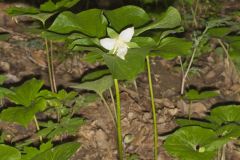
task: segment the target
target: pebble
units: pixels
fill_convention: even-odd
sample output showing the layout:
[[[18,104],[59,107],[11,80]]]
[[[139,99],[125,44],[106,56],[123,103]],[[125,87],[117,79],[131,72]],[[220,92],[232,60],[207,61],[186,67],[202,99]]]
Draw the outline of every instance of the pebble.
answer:
[[[4,72],[8,72],[10,69],[10,64],[6,62],[2,61],[0,63],[0,70]]]
[[[151,113],[144,113],[142,119],[144,122],[148,122],[152,117]]]

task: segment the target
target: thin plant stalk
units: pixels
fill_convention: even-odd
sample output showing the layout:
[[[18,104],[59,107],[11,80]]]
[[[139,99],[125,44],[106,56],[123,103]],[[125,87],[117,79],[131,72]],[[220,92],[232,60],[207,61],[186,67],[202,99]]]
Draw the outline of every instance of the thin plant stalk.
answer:
[[[116,113],[116,106],[115,101],[112,90],[113,89],[109,88],[109,91],[112,102],[113,106],[113,108],[115,119],[115,121],[117,116]]]
[[[38,122],[38,121],[35,115],[34,116],[34,120],[36,127],[37,131],[41,130],[40,129]],[[39,137],[40,142],[44,141],[43,140],[42,136],[39,136]]]
[[[133,83],[134,87],[138,97],[138,100],[140,98],[138,90],[138,88],[136,80],[134,80]]]
[[[53,51],[52,46],[52,41],[50,41],[50,52],[49,50],[49,46],[48,41],[45,37],[45,44],[46,48],[47,60],[48,72],[51,90],[52,92],[57,93],[56,81],[55,80],[54,69],[52,59],[52,55]],[[59,108],[56,108],[57,116],[57,120],[59,123],[60,119],[60,113]]]
[[[191,120],[191,112],[192,108],[191,110],[192,106],[192,102],[191,100],[189,105],[188,112],[188,119]]]
[[[114,116],[111,110],[109,105],[108,104],[106,100],[103,96],[104,95],[100,95],[100,97],[108,111],[113,122],[114,126],[116,126],[116,121]]]
[[[122,138],[121,123],[121,110],[120,97],[119,84],[117,79],[114,79],[114,83],[116,92],[116,104],[117,110],[116,108],[117,120],[116,118],[117,122],[117,132],[118,148],[119,160],[123,160],[124,156],[122,155],[124,155],[123,148]]]
[[[146,56],[147,65],[148,77],[149,84],[149,88],[151,99],[152,113],[153,117],[153,121],[154,135],[154,160],[157,160],[158,158],[158,137],[157,122],[156,110],[154,98],[153,89],[151,74],[151,68],[150,63],[149,56]]]
[[[57,88],[55,75],[54,71],[53,58],[53,45],[51,40],[50,42],[50,55],[49,53],[50,59],[50,64],[49,64],[51,68],[51,72],[52,76],[51,74],[52,79],[53,87],[55,93],[57,93]]]
[[[52,79],[52,75],[51,70],[52,72],[51,67],[51,58],[49,52],[49,47],[47,39],[45,37],[45,45],[46,49],[47,61],[48,70],[49,78],[50,83],[51,91],[54,92],[53,82]]]
[[[198,49],[199,45],[207,31],[208,31],[208,29],[210,28],[206,27],[201,36],[196,40],[192,55],[186,71],[183,76],[181,86],[181,95],[185,94],[184,93],[185,83],[190,70],[192,66],[192,64],[196,54],[197,54]]]

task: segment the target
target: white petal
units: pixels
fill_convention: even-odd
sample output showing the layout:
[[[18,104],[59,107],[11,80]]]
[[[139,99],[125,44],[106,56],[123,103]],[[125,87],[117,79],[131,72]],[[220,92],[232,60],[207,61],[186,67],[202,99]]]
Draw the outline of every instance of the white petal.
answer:
[[[128,28],[122,31],[119,36],[120,39],[125,42],[130,42],[130,41],[132,38],[134,34],[134,27],[129,27],[131,28]]]
[[[127,44],[126,46],[118,48],[117,51],[116,55],[120,58],[124,60],[125,60],[125,56],[127,53],[128,49]]]
[[[101,39],[100,42],[101,46],[108,50],[112,50],[114,48],[116,41],[115,39],[107,38],[103,38],[105,39]]]

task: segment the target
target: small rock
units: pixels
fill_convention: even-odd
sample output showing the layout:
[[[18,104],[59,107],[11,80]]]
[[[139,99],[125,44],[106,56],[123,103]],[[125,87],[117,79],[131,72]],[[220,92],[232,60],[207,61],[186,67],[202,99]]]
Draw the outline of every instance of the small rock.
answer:
[[[96,135],[97,143],[99,147],[99,148],[103,149],[107,149],[109,145],[107,140],[107,136],[105,132],[101,129],[100,129],[96,131]]]
[[[197,102],[198,103],[194,103],[191,105],[191,109],[192,113],[196,113],[196,114],[204,116],[202,115],[206,114],[204,113],[207,112],[207,108],[203,103]]]
[[[0,70],[4,72],[8,72],[10,69],[10,64],[6,62],[1,61],[0,64]]]
[[[212,71],[208,72],[206,76],[205,75],[206,79],[211,79],[215,77],[216,75],[215,71],[214,70],[210,70]]]
[[[128,119],[131,120],[135,119],[136,117],[136,116],[133,112],[129,112],[128,115]]]
[[[144,113],[142,119],[144,122],[148,122],[152,117],[151,113]]]
[[[177,114],[178,113],[178,109],[176,108],[172,109],[169,109],[168,111],[171,116],[173,116]]]

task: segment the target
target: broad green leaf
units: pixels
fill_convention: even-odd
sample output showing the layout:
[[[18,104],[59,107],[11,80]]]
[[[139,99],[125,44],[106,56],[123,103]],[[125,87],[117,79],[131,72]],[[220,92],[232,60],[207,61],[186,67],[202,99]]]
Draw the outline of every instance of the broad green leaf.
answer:
[[[179,56],[184,56],[189,55],[192,47],[192,42],[189,41],[185,39],[173,37],[169,37],[165,38],[160,41],[160,45],[149,54],[152,56],[159,56],[166,59],[171,59],[175,58]]]
[[[57,10],[57,8],[55,4],[55,3],[52,2],[52,0],[48,0],[48,1],[40,5],[40,10],[46,12],[53,12]]]
[[[149,51],[149,50],[144,48],[138,49],[129,49],[127,54],[125,58],[127,59],[123,60],[116,56],[115,55],[105,54],[103,56],[105,62],[113,76],[114,79],[125,80],[132,80],[140,73],[144,71],[145,67],[145,59],[146,55]]]
[[[118,37],[120,35],[118,33],[111,28],[108,27],[107,29],[107,33],[110,38],[114,39]]]
[[[104,76],[110,74],[110,71],[107,69],[102,69],[104,70],[99,70],[89,73],[83,77],[81,81],[83,82],[86,81],[90,81],[94,80],[99,79],[99,78]]]
[[[110,88],[113,84],[113,79],[111,75],[107,75],[105,76],[104,76],[96,80],[91,81],[87,81],[74,86],[71,86],[71,88],[80,89],[88,90],[93,91],[100,95],[101,97],[103,93],[103,92]]]
[[[94,52],[90,52],[85,55],[84,56],[82,59],[84,61],[90,63],[94,63],[102,61],[102,54]]]
[[[182,127],[191,126],[201,126],[199,127],[210,129],[214,129],[214,130],[219,127],[209,122],[202,121],[196,120],[181,119],[177,119],[176,122],[176,123]]]
[[[184,28],[182,26],[172,29],[164,31],[161,33],[160,40],[158,43],[160,43],[161,40],[171,34],[174,34],[184,32]]]
[[[16,16],[21,15],[32,14],[30,15],[34,14],[38,14],[39,12],[40,11],[36,8],[32,7],[11,7],[7,9],[6,12],[11,15]]]
[[[11,94],[8,94],[7,97],[13,102],[19,105],[22,105],[26,107],[29,107],[37,96],[39,91],[43,85],[43,81],[39,80],[37,80],[34,78],[25,82],[21,86],[13,88],[12,91],[15,93]]]
[[[36,113],[42,111],[46,108],[46,101],[44,99],[40,99],[40,100],[36,102],[30,107],[19,106],[15,107],[11,107],[6,109],[2,111],[0,115],[0,119],[6,121],[10,122],[14,122],[23,125],[25,127],[33,120]]]
[[[227,36],[223,38],[227,41],[227,42],[231,44],[231,43],[235,42],[239,42],[240,40],[240,36]]]
[[[138,35],[148,30],[155,29],[172,29],[180,26],[181,24],[181,17],[179,12],[173,7],[169,7],[167,11],[162,15],[160,19],[158,19],[153,22],[149,24],[144,27],[140,28],[136,30],[135,35]]]
[[[45,38],[49,40],[60,42],[65,42],[66,38],[67,40],[67,35],[59,34],[53,32],[43,31],[41,34],[42,37]]]
[[[19,160],[21,159],[21,155],[20,151],[15,148],[4,144],[0,144],[0,154],[1,160]]]
[[[100,44],[98,39],[96,38],[80,38],[82,39],[77,39],[71,42],[68,47],[70,49],[72,49],[76,46],[94,46],[98,45],[99,46]]]
[[[113,10],[108,10],[104,11],[104,13],[106,16],[111,26],[112,27],[118,32],[119,32],[124,29],[124,28],[129,26],[133,26],[136,28],[140,27],[147,23],[151,20],[149,16],[143,9],[136,6],[129,5]]]
[[[194,89],[191,89],[185,93],[186,100],[187,99],[191,101],[199,100],[203,100],[211,98],[218,96],[219,96],[219,93],[216,91],[204,91],[200,92]]]
[[[222,124],[231,123],[240,123],[240,106],[238,105],[229,105],[227,106],[222,106],[215,108],[211,110],[211,115],[208,117],[206,118],[210,121],[219,125],[220,127]]]
[[[63,9],[67,9],[72,7],[80,1],[81,0],[61,0],[55,4],[55,3],[52,2],[52,0],[48,0],[48,1],[44,3],[41,5],[40,6],[40,10],[46,12],[52,12]]]
[[[232,123],[227,125],[222,126],[218,129],[216,131],[217,135],[221,138],[227,138],[229,142],[229,140],[238,139],[236,138],[240,137],[240,126],[237,124]]]
[[[27,14],[23,16],[25,16],[32,17],[30,18],[36,19],[42,22],[42,23],[45,27],[45,24],[46,20],[47,20],[55,14],[57,13],[39,13],[37,14]]]
[[[187,127],[181,128],[179,129],[167,138],[164,144],[164,147],[168,153],[172,156],[177,158],[180,160],[213,160],[216,155],[216,150],[210,150],[206,147],[215,140],[217,139],[217,136],[213,130],[203,128],[196,126],[189,126],[191,127]]]
[[[131,42],[135,42],[139,47],[150,48],[155,47],[157,45],[155,41],[150,37],[134,37],[131,41]]]
[[[32,160],[69,160],[78,149],[80,146],[81,145],[77,142],[67,142],[69,143],[62,144],[41,153],[32,158]]]
[[[233,31],[232,30],[230,27],[221,27],[219,28],[212,28],[208,30],[208,35],[212,37],[215,37],[220,38],[224,37]]]
[[[219,146],[222,146],[226,144],[230,141],[235,140],[240,136],[240,126],[235,124],[227,124],[229,125],[225,125],[219,128],[216,132],[216,133],[218,137],[218,139],[214,141],[210,144],[209,144],[208,148],[212,150],[220,149],[219,148]]]
[[[80,14],[74,14],[71,12],[67,11],[60,13],[53,23],[50,27],[49,30],[57,33],[61,33],[63,34],[72,32],[77,31],[75,32],[80,32],[89,36],[96,37],[101,38],[99,37],[104,37],[106,34],[107,22],[104,16],[103,15],[103,11],[102,11],[98,9],[91,9],[78,13]]]

